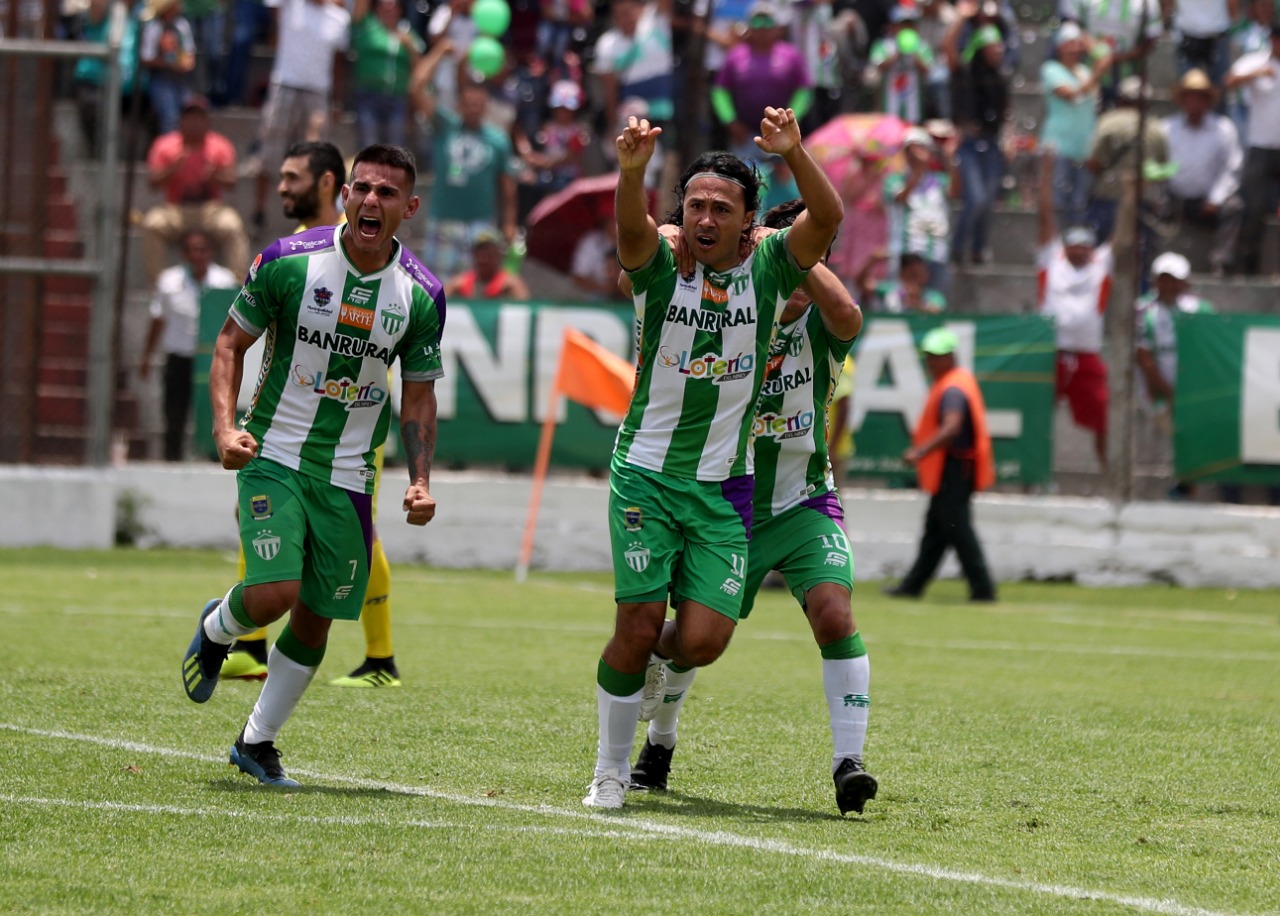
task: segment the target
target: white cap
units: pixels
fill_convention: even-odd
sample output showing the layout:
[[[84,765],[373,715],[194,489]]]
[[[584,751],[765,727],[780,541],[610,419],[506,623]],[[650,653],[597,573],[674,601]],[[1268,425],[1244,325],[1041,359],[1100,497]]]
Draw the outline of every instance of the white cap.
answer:
[[[1055,38],[1058,45],[1078,40],[1084,35],[1079,25],[1071,21],[1067,21],[1060,25]]]
[[[1152,276],[1168,275],[1180,281],[1185,281],[1190,277],[1191,271],[1190,263],[1186,257],[1176,252],[1166,252],[1154,259],[1151,269]]]

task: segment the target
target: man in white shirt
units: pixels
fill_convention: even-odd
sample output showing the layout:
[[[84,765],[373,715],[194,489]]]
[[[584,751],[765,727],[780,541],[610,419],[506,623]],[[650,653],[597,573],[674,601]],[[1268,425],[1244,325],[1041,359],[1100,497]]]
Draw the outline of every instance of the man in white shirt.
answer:
[[[150,306],[151,320],[139,368],[139,375],[144,380],[148,379],[157,346],[161,347],[166,356],[163,379],[164,461],[182,461],[187,421],[192,403],[194,358],[198,343],[201,298],[204,290],[211,288],[237,288],[240,280],[228,269],[213,262],[214,247],[210,236],[202,230],[193,229],[182,237],[182,251],[185,262],[160,271]]]
[[[1230,119],[1213,111],[1218,92],[1203,70],[1191,69],[1183,76],[1173,94],[1181,112],[1164,119],[1171,162],[1177,169],[1166,188],[1185,219],[1216,228],[1215,240],[1210,255],[1211,268],[1216,277],[1223,274],[1233,257],[1243,215],[1243,205],[1239,193],[1240,172],[1244,157],[1235,126]]]
[[[1106,441],[1109,398],[1107,367],[1102,357],[1104,318],[1111,290],[1114,261],[1110,244],[1098,245],[1094,230],[1086,226],[1075,226],[1058,235],[1052,197],[1053,152],[1047,151],[1042,160],[1039,208],[1038,294],[1041,314],[1055,319],[1057,354],[1057,399],[1067,399],[1076,425],[1091,431],[1100,468],[1106,469]]]
[[[1178,36],[1177,53],[1178,73],[1183,74],[1193,69],[1203,69],[1215,86],[1220,86],[1230,63],[1230,33],[1232,26],[1241,16],[1243,3],[1239,0],[1160,0],[1166,21],[1171,19]]]
[[[1237,268],[1246,275],[1259,273],[1264,219],[1275,209],[1280,189],[1280,59],[1280,23],[1272,24],[1269,47],[1243,56],[1232,65],[1225,83],[1227,90],[1242,87],[1249,106],[1247,128],[1248,146],[1240,186],[1249,189],[1244,201],[1244,215],[1237,255]]]
[[[342,0],[266,0],[267,5],[278,7],[276,54],[260,125],[260,162],[273,165],[259,170],[255,191],[254,224],[261,229],[265,218],[264,211],[275,164],[282,161],[287,151],[295,142],[329,140],[331,109],[339,105],[344,95],[345,57],[349,42],[350,16]]]

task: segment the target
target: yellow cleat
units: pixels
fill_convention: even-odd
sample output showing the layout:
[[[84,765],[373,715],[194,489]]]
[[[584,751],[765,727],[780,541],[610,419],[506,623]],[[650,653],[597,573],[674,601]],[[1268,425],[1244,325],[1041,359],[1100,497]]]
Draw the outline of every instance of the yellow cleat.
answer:
[[[268,669],[266,664],[259,661],[249,652],[241,651],[232,651],[223,662],[220,673],[220,678],[229,678],[251,680],[262,680],[267,677]]]

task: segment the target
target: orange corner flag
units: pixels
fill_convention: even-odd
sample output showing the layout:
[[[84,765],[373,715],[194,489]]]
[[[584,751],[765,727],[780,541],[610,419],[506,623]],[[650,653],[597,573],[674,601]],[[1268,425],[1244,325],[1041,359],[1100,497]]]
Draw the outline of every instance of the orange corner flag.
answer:
[[[605,409],[621,416],[627,412],[634,388],[635,370],[632,365],[575,329],[566,328],[555,380],[541,434],[533,473],[530,503],[516,570],[516,580],[524,582],[532,556],[538,511],[543,487],[548,470],[559,398],[564,397],[593,409]]]
[[[595,409],[604,409],[620,415],[625,414],[630,403],[635,381],[635,368],[627,361],[606,349],[584,334],[572,328],[566,328],[555,386],[560,393],[571,400]]]

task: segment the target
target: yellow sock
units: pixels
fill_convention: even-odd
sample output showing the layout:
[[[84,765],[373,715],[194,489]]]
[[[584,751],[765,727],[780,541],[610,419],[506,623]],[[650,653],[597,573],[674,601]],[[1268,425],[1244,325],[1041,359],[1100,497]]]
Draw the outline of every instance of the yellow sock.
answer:
[[[384,551],[381,539],[377,538],[373,543],[371,566],[366,595],[360,618],[366,641],[366,656],[370,658],[390,658],[393,654],[391,635],[390,600],[391,580],[390,566]]]

